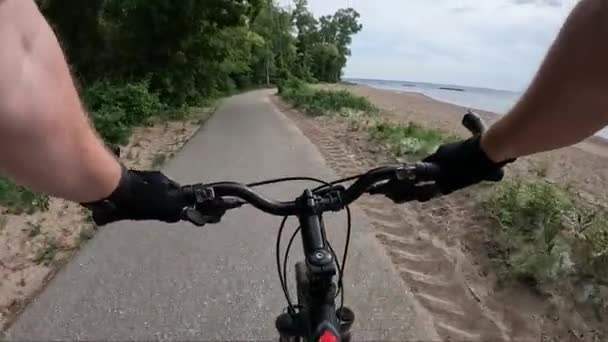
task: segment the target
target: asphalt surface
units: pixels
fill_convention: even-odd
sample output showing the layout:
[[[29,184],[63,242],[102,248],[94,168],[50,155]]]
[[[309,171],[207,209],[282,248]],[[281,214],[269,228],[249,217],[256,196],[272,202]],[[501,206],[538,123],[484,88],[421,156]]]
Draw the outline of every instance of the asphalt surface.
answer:
[[[221,224],[199,228],[183,223],[169,225],[153,222],[123,222],[103,227],[91,242],[63,269],[8,330],[4,338],[10,340],[277,340],[274,319],[286,306],[276,273],[274,246],[280,218],[270,216],[250,208],[242,208],[227,214]],[[268,100],[271,91],[255,91],[227,99],[209,121],[167,165],[163,171],[181,183],[231,180],[247,182],[277,177],[299,175],[335,179],[335,175],[325,164],[316,147],[283,115]],[[356,340],[437,340],[426,312],[419,308],[375,237],[363,214],[355,208],[352,240],[346,278],[346,304],[356,312],[357,318],[353,330]],[[345,227],[343,213],[326,216],[326,225],[335,247],[341,251]],[[265,194],[287,201],[300,193],[306,183],[273,185],[265,189]],[[295,243],[290,265],[302,256],[299,238]]]

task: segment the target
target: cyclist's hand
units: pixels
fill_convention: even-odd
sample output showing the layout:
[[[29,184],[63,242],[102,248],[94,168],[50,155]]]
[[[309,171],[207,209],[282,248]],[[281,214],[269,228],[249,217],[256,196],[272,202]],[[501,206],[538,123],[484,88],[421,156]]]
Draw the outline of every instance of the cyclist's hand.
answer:
[[[158,220],[171,223],[180,220],[184,209],[186,205],[181,187],[162,173],[158,171],[139,171],[123,169],[122,177],[118,186],[108,198],[96,202],[83,204],[92,211],[93,220],[99,225],[104,225],[111,222],[122,220]]]
[[[492,181],[496,182],[502,180],[504,173],[502,167],[513,160],[497,163],[491,160],[480,147],[480,135],[458,142],[443,145],[433,154],[424,159],[425,162],[436,164],[439,168],[440,172],[435,180],[441,194],[448,194],[452,192],[478,183],[484,181]]]
[[[396,203],[404,203],[412,201],[426,202],[436,196],[439,192],[435,184],[414,184],[409,181],[392,180],[384,184],[376,186],[369,191],[370,194],[382,194]]]

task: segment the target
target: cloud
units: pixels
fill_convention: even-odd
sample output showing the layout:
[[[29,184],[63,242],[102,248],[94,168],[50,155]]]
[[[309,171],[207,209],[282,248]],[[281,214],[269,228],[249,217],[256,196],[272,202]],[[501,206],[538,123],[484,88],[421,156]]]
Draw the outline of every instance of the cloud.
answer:
[[[469,6],[460,6],[458,7],[450,8],[449,11],[455,13],[460,13],[474,11],[475,9],[475,7]]]
[[[316,15],[331,14],[348,3],[360,12],[363,30],[353,38],[352,51],[345,72],[346,76],[435,82],[520,90],[527,85],[576,0],[432,0],[309,0],[311,11]],[[285,6],[290,0],[281,0]]]
[[[562,6],[563,2],[564,1],[558,0],[512,0],[514,4],[523,5],[527,4],[531,4],[543,6],[558,7]]]

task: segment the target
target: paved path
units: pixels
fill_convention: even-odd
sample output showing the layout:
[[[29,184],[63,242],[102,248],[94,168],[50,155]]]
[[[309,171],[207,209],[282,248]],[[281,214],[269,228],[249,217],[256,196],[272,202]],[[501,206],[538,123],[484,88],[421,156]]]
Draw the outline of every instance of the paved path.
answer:
[[[274,245],[279,219],[247,208],[228,213],[222,224],[198,228],[183,223],[168,225],[153,222],[139,223],[118,223],[102,228],[96,236],[56,277],[7,332],[6,340],[275,340],[274,319],[285,306],[275,268]],[[269,102],[270,91],[256,91],[226,99],[218,111],[201,130],[164,168],[168,174],[180,182],[236,180],[245,182],[289,175],[303,175],[335,178],[316,149],[300,131]],[[354,330],[358,340],[437,340],[426,314],[417,306],[376,239],[362,214],[354,210],[354,232],[347,272],[346,300],[358,315]],[[286,200],[301,192],[302,183],[268,187],[267,194]],[[336,242],[345,232],[343,217],[336,214],[326,217],[326,224]],[[292,261],[302,254],[297,241]]]

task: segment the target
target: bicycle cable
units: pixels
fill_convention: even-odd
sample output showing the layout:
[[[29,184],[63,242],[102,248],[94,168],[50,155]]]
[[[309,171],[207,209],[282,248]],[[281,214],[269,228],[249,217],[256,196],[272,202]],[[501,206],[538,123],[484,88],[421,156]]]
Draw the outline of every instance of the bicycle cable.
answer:
[[[347,230],[343,255],[342,264],[342,273],[339,279],[340,285],[339,289],[341,298],[340,305],[340,312],[342,312],[344,306],[344,302],[345,292],[343,284],[343,277],[345,270],[349,247],[351,235],[352,222],[352,218],[351,214],[350,207],[346,206],[347,218]]]
[[[287,283],[287,264],[290,250],[294,240],[302,226],[298,226],[290,238],[286,249],[283,261],[283,267],[281,270],[281,256],[280,249],[282,234],[286,224],[288,217],[284,217],[281,222],[277,236],[275,251],[277,266],[277,270],[282,288],[288,305],[288,311],[291,315],[295,313],[295,307],[292,302]],[[338,273],[338,284],[336,296],[340,295],[340,311],[344,306],[344,289],[343,282],[344,270],[348,254],[348,250],[351,234],[351,225],[352,221],[351,212],[349,206],[345,206],[347,217],[347,230],[342,262],[340,262],[334,250],[329,241],[327,243],[336,265]],[[247,184],[248,187],[256,187],[266,185],[292,181],[312,181],[322,184],[312,190],[313,193],[325,188],[338,184],[350,181],[355,180],[366,174],[360,174],[354,176],[348,177],[330,182],[326,182],[317,178],[309,177],[286,177],[251,183]]]
[[[282,234],[288,217],[284,217],[280,225],[275,247],[275,251],[277,266],[277,270],[282,288],[286,299],[288,303],[288,309],[292,315],[294,312],[294,307],[288,290],[286,278],[286,273],[284,276],[281,267],[281,255],[280,250]],[[254,183],[249,184],[248,186],[252,187],[271,184],[282,182],[295,181],[303,180],[304,181],[311,181],[319,183],[325,186],[331,186],[330,183],[324,181],[316,178],[308,177],[287,177],[283,178],[279,178],[271,180]],[[295,239],[295,234],[291,237]],[[293,241],[291,239],[290,245]]]
[[[351,227],[352,219],[351,214],[350,207],[346,206],[347,220],[347,230],[345,239],[344,250],[342,258],[341,267],[342,265],[342,276],[344,273],[344,271],[346,263],[348,252],[351,234],[351,230],[352,226]],[[336,297],[340,294],[340,290],[341,288],[343,292],[343,286],[342,277],[340,277],[338,283],[342,285],[342,286],[338,288],[338,292],[336,293]]]
[[[298,181],[310,181],[319,183],[323,184],[323,188],[324,187],[331,183],[326,182],[312,177],[282,177],[284,178],[279,178],[263,181],[251,183],[247,184],[248,187],[256,187],[266,185],[279,183],[283,182]]]
[[[289,252],[297,234],[301,229],[301,226],[298,226],[292,235],[290,239],[286,248],[283,264],[283,277],[282,282],[287,285],[287,265],[289,254]],[[293,310],[294,306],[291,302],[290,308],[288,309]],[[287,291],[289,293],[288,288]],[[288,305],[290,304],[289,302]]]
[[[338,260],[337,255],[334,250],[333,247],[329,241],[327,241],[327,245],[334,260],[334,264],[336,265],[338,274],[338,284],[336,292],[336,295],[333,297],[336,298],[340,292],[342,285],[340,281],[340,279],[342,276],[342,268]]]
[[[313,189],[312,191],[313,193],[323,189],[329,186],[330,186],[346,182],[350,181],[355,180],[363,176],[365,174],[360,174],[358,175],[352,176],[336,180],[323,185]]]
[[[324,189],[326,187],[358,179],[370,173],[378,170],[384,168],[382,167],[378,167],[363,173],[356,175],[332,181],[327,184],[322,185],[314,189],[313,188],[313,193],[320,190]]]
[[[285,279],[282,274],[281,270],[280,249],[280,243],[283,229],[284,229],[286,222],[289,217],[285,216],[282,221],[280,225],[275,247],[275,252],[277,267],[279,278],[283,292],[288,304],[288,309],[290,314],[293,314],[292,309],[293,311],[293,305],[290,298],[288,289],[287,288]]]

